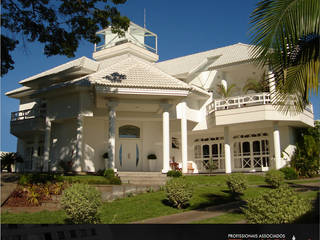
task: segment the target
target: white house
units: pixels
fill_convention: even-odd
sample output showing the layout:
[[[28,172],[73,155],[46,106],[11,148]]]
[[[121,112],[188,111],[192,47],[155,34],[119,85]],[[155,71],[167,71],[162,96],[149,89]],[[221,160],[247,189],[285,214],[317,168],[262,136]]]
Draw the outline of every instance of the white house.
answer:
[[[302,114],[286,115],[276,110],[271,104],[272,95],[267,92],[245,94],[242,89],[248,79],[260,79],[263,73],[272,74],[267,68],[258,68],[252,62],[249,45],[241,43],[160,62],[157,53],[157,35],[135,24],[131,23],[124,37],[120,38],[108,28],[97,33],[105,38],[101,46],[95,46],[92,59],[82,57],[20,81],[22,87],[6,93],[8,97],[20,99],[19,111],[11,114],[11,133],[18,138],[17,151],[23,155],[25,162],[19,166],[20,171],[56,170],[59,161],[68,161],[75,171],[92,172],[108,167],[123,171],[146,172],[151,171],[164,173],[171,169],[172,161],[178,163],[183,172],[203,173],[207,171],[210,158],[218,166],[217,172],[256,171],[265,171],[271,168],[279,169],[289,161],[294,148],[294,128],[313,126],[313,111],[310,105]],[[226,87],[236,84],[231,97],[223,98],[217,93],[217,86],[220,82]],[[156,154],[157,160],[151,160],[147,158],[151,154]],[[102,158],[104,152],[108,152],[108,161]],[[274,89],[274,85],[270,82],[270,89]]]

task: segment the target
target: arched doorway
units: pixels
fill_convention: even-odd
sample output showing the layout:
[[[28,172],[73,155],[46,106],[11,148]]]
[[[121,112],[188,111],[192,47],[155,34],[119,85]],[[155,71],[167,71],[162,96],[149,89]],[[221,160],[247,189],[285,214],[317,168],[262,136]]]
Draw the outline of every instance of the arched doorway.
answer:
[[[116,168],[120,171],[141,171],[142,167],[142,163],[141,134],[140,128],[136,126],[132,125],[124,125],[118,128],[119,143],[117,155],[117,159]]]

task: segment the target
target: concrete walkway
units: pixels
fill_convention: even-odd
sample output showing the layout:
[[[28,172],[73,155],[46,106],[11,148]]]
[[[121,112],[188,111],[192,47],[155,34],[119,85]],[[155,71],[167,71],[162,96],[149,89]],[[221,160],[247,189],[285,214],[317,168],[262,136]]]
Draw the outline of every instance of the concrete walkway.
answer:
[[[194,210],[186,212],[164,216],[159,217],[155,218],[147,219],[141,221],[135,222],[132,223],[137,224],[186,224],[194,222],[219,216],[224,214],[233,212],[240,209],[239,208],[245,203],[242,201],[236,201],[238,202],[233,202],[219,205],[210,207],[204,209]]]

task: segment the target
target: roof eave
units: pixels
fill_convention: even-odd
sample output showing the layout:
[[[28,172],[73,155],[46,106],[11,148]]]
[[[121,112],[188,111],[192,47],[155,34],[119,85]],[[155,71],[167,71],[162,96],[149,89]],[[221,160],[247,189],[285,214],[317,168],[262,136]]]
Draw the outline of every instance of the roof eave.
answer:
[[[80,58],[67,63],[51,69],[23,80],[19,82],[21,84],[27,86],[34,86],[38,82],[42,80],[53,80],[57,78],[57,77],[62,78],[66,78],[75,75],[77,78],[77,76],[86,75],[91,73],[96,72],[99,66],[99,63],[85,57]],[[65,67],[66,64],[70,64],[72,65]],[[48,72],[47,74],[44,72]]]
[[[22,88],[15,89],[11,91],[5,93],[5,95],[11,98],[14,98],[19,99],[23,97],[25,97],[31,95],[34,91],[34,90],[28,87],[20,87]]]

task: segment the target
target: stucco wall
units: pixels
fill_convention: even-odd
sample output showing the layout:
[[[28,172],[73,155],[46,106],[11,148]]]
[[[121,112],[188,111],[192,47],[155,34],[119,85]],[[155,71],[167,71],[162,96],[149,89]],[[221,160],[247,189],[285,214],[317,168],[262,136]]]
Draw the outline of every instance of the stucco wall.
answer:
[[[231,84],[235,84],[236,86],[233,90],[232,95],[235,96],[245,94],[242,90],[248,79],[254,79],[258,82],[260,80],[263,73],[263,69],[259,69],[255,66],[251,64],[242,64],[244,65],[240,65],[234,70],[226,71],[224,77],[230,87]],[[247,92],[250,93],[250,92],[251,91]]]
[[[72,95],[67,95],[56,97],[57,98],[48,99],[47,104],[47,115],[48,117],[58,119],[75,117],[78,115],[80,106],[79,95],[77,94],[70,94]]]
[[[161,171],[163,167],[163,163],[162,144],[162,122],[160,121],[156,121],[148,122],[146,121],[142,123],[143,129],[143,171],[149,171],[149,165],[147,158],[148,154],[154,153],[157,156],[156,171]]]
[[[241,95],[243,93],[242,89],[248,79],[255,79],[260,80],[261,76],[262,76],[263,70],[258,68],[252,64],[239,64],[241,65],[236,65],[225,68],[221,70],[204,71],[197,75],[190,83],[205,89],[207,90],[212,89],[216,89],[217,84],[221,84],[221,80],[226,80],[229,87],[234,83],[236,86],[233,90],[231,96]],[[217,92],[214,91],[214,98],[220,98]]]
[[[64,161],[68,161],[72,159],[75,159],[76,155],[76,121],[77,120],[74,119],[70,120],[66,120],[62,122],[53,122],[52,126],[51,135],[51,145],[50,158],[52,162],[52,166],[62,160]]]
[[[84,124],[83,131],[83,160],[85,164],[85,169],[82,170],[92,172],[105,168],[104,159],[103,161],[102,155],[107,151],[108,141],[108,123],[107,118],[103,118],[85,117],[83,123]]]

